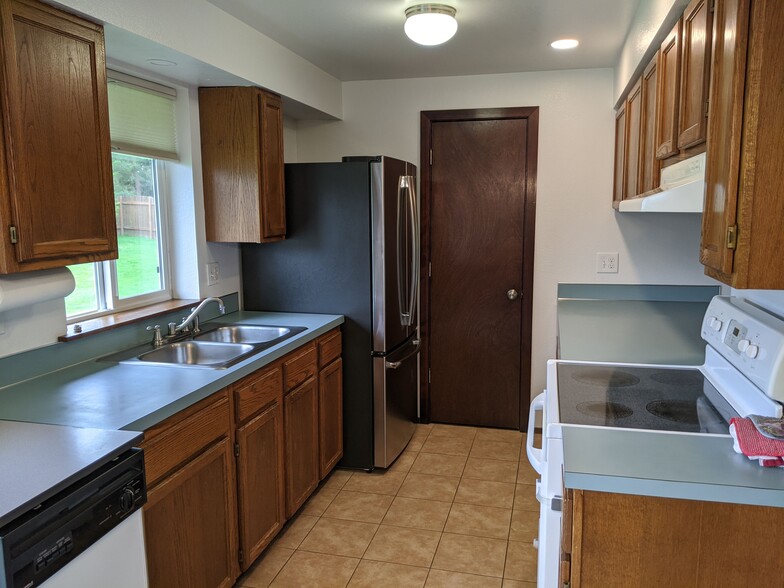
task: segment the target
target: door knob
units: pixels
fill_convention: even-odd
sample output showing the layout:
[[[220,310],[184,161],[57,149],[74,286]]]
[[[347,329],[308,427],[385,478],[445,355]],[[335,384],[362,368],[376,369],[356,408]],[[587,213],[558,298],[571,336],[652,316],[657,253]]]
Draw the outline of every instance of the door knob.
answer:
[[[511,300],[516,300],[519,296],[519,292],[515,289],[509,289],[506,294],[508,299]]]

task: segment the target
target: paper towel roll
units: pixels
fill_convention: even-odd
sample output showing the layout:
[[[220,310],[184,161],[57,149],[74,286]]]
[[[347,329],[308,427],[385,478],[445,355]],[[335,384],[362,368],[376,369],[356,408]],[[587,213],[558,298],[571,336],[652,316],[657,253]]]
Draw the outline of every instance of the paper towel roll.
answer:
[[[29,306],[37,303],[67,297],[75,289],[75,281],[73,275],[67,267],[49,270],[43,270],[29,273],[8,275],[0,277],[0,313]]]

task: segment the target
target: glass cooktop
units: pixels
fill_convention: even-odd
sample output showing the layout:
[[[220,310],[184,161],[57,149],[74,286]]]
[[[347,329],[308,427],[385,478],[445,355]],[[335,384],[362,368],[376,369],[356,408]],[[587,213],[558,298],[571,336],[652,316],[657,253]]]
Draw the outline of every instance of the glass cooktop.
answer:
[[[561,423],[683,432],[728,434],[729,419],[738,415],[709,381],[695,368],[636,367],[558,363],[558,400]]]

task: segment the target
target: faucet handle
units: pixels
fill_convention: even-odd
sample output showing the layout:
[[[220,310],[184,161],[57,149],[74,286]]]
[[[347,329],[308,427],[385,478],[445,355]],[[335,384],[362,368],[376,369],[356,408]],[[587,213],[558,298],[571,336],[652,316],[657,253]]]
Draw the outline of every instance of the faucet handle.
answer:
[[[176,331],[177,323],[175,322],[169,322],[168,325],[168,336],[172,337],[172,336],[176,335]]]
[[[153,326],[147,326],[146,329],[148,331],[153,331],[153,344],[155,347],[162,346],[163,342],[160,329],[160,325],[155,325]]]

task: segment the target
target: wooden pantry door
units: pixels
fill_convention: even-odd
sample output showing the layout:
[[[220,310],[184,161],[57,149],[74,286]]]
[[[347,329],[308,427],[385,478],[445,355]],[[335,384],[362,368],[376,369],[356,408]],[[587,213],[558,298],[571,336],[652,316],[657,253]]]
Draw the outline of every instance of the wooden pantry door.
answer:
[[[526,426],[530,396],[531,325],[538,118],[538,107],[450,111],[422,111],[422,284],[422,333],[424,345],[422,379],[422,414],[434,422],[520,429]]]

